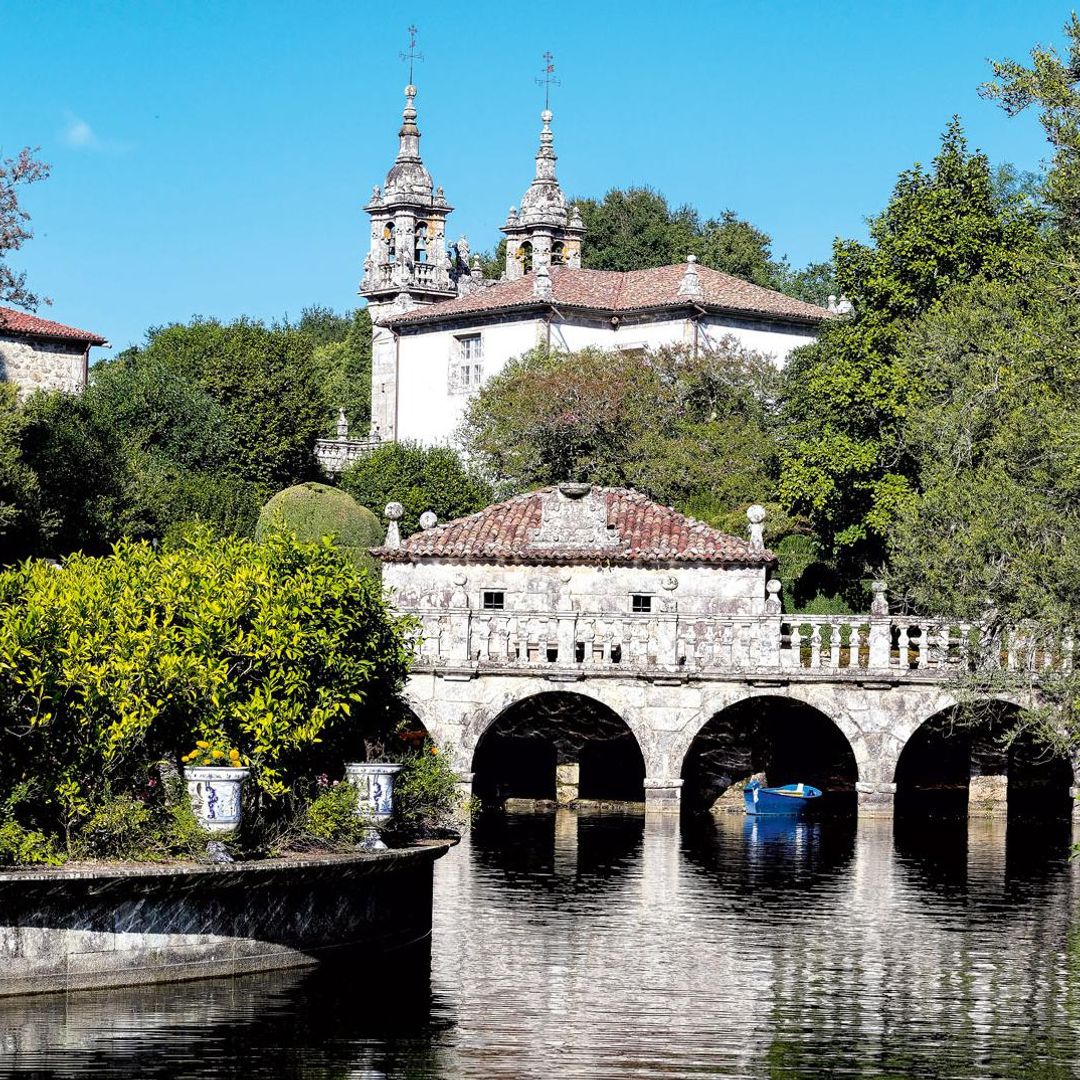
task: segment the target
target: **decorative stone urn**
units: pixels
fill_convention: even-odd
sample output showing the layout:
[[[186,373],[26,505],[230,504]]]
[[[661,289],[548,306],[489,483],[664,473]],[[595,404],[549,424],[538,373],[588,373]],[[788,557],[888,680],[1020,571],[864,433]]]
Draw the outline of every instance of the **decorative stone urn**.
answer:
[[[191,766],[184,768],[184,776],[194,812],[201,827],[212,832],[222,832],[232,830],[239,826],[241,819],[241,796],[242,786],[249,774],[249,769],[240,767]]]
[[[384,823],[391,818],[393,811],[393,789],[395,776],[404,766],[400,764],[384,763],[347,763],[345,767],[345,780],[355,787],[358,793],[358,811],[366,818],[370,818],[376,825]]]

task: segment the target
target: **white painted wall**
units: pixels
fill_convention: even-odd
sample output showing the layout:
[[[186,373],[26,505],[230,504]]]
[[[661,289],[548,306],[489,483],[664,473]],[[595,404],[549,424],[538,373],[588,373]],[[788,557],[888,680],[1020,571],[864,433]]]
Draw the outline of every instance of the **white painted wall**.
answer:
[[[547,326],[541,319],[531,318],[516,321],[447,329],[436,327],[426,331],[402,334],[398,340],[397,438],[429,445],[453,443],[470,394],[450,390],[450,364],[456,353],[456,337],[479,332],[482,336],[485,380],[501,371],[508,361],[547,341]],[[551,347],[573,351],[592,346],[614,351],[693,342],[693,324],[685,318],[637,324],[624,324],[618,330],[601,324],[551,323]],[[812,329],[800,327],[786,333],[774,323],[757,324],[729,321],[713,315],[698,322],[699,346],[716,348],[726,336],[733,337],[740,345],[771,357],[777,365],[782,367],[791,351],[814,340]],[[379,379],[384,382],[388,372],[376,363]]]

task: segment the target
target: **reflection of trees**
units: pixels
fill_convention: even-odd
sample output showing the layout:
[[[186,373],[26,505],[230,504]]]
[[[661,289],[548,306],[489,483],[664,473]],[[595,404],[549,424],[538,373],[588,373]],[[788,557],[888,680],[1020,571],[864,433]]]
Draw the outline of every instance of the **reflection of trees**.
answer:
[[[0,1057],[6,1075],[49,1076],[105,1075],[122,1078],[229,1076],[242,1064],[243,1075],[328,1080],[362,1075],[425,1076],[451,1075],[443,1044],[455,1024],[451,1007],[431,994],[429,959],[421,949],[407,962],[354,955],[348,963],[304,971],[281,972],[176,984],[5,999],[0,1000]]]

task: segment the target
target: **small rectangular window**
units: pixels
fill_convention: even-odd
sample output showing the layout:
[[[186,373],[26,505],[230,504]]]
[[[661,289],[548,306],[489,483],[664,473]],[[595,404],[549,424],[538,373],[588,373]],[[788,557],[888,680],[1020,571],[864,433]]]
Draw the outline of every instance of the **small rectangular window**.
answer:
[[[632,613],[651,613],[652,609],[652,596],[641,594],[634,594],[632,597]]]
[[[482,606],[484,610],[497,611],[501,611],[505,609],[505,593],[502,591],[484,591],[482,595]]]

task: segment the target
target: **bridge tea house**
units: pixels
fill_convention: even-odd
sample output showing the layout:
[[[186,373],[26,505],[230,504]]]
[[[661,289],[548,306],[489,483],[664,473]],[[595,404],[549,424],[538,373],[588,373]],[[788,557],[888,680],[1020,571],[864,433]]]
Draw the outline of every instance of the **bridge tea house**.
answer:
[[[753,776],[773,784],[806,782],[824,790],[823,807],[858,809],[860,815],[891,815],[897,804],[1001,816],[1011,810],[1069,815],[1074,781],[1072,767],[1021,740],[1006,751],[997,736],[1021,698],[1003,695],[993,710],[996,722],[978,730],[952,723],[961,692],[958,680],[972,658],[973,628],[952,620],[890,616],[884,583],[874,583],[871,609],[865,616],[784,615],[773,555],[763,544],[764,510],[751,506],[747,538],[732,537],[651,501],[636,491],[565,484],[517,496],[464,519],[441,524],[424,514],[423,531],[403,541],[397,529],[398,505],[387,507],[391,523],[383,549],[384,581],[397,608],[418,618],[421,629],[406,696],[418,722],[451,757],[464,788],[489,801],[525,800],[526,804],[638,804],[657,812],[741,805],[740,788]],[[991,662],[1016,671],[1034,662],[1021,636],[996,643]],[[1071,665],[1071,654],[1065,649],[1037,656],[1039,665]]]

